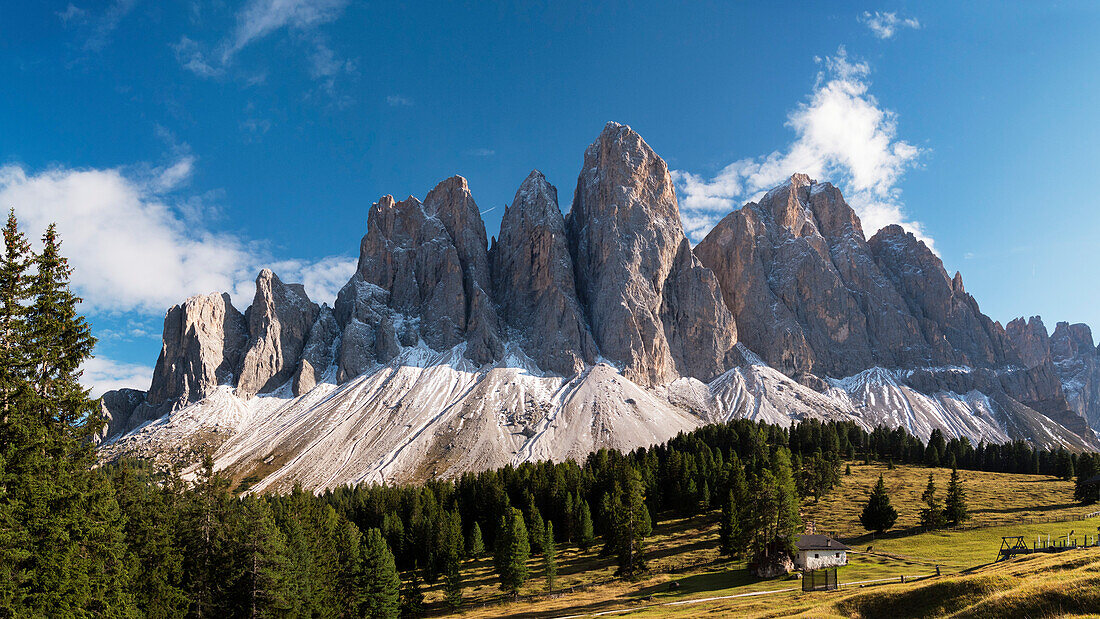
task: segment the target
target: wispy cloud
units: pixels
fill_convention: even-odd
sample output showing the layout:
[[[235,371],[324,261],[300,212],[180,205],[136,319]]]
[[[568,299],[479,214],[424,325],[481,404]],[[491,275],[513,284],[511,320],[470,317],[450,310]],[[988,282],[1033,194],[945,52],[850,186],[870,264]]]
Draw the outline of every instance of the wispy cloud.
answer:
[[[496,150],[485,148],[477,148],[475,149],[471,149],[464,151],[466,155],[478,157],[487,157],[495,155]]]
[[[415,104],[413,100],[405,96],[397,94],[387,95],[386,100],[387,104],[392,107],[409,107]]]
[[[333,21],[337,19],[347,4],[349,0],[250,0],[237,16],[237,21],[235,30],[221,51],[223,65],[228,63],[235,54],[254,42],[284,28],[302,30]]]
[[[199,76],[210,78],[225,75],[240,52],[262,39],[283,31],[290,32],[295,40],[307,47],[308,70],[312,78],[321,82],[324,90],[334,92],[336,79],[340,74],[355,75],[355,61],[340,57],[317,31],[318,26],[337,20],[348,3],[348,0],[249,0],[237,14],[233,31],[213,45],[205,45],[187,36],[183,37],[172,47],[181,66]],[[250,84],[254,78],[246,78]]]
[[[900,18],[896,12],[865,12],[857,19],[869,28],[875,36],[881,39],[891,39],[901,28],[920,29],[921,25],[917,18]]]
[[[83,50],[93,52],[101,50],[109,44],[112,36],[122,21],[137,6],[138,0],[115,0],[100,12],[89,11],[70,2],[64,10],[54,12],[65,26],[78,26],[78,32],[84,33],[86,37],[82,45]]]
[[[899,223],[931,245],[920,224],[905,213],[898,184],[906,171],[915,166],[922,150],[897,137],[897,117],[895,112],[882,107],[869,90],[870,65],[850,60],[842,46],[834,56],[817,60],[822,66],[810,96],[788,114],[786,125],[795,132],[796,138],[786,149],[760,157],[742,159],[729,164],[711,178],[681,170],[672,171],[677,185],[685,227],[694,240],[700,240],[721,217],[797,172],[803,172],[818,180],[835,182],[845,192],[845,196],[862,220],[868,235],[891,223]]]

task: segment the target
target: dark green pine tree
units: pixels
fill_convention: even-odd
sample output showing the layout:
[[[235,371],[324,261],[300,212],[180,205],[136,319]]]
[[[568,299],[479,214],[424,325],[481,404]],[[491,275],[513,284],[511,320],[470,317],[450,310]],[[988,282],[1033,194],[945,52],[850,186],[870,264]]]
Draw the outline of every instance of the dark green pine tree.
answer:
[[[1100,482],[1091,480],[1100,473],[1100,455],[1084,453],[1079,456],[1076,471],[1077,476],[1074,491],[1074,500],[1086,505],[1096,503],[1100,498]]]
[[[440,525],[443,530],[440,552],[442,554],[445,601],[450,608],[455,609],[461,605],[463,593],[463,580],[461,570],[461,559],[463,552],[462,531],[461,518],[458,511],[452,511],[444,514]]]
[[[544,543],[545,524],[540,511],[536,505],[532,494],[527,493],[526,526],[528,532],[531,549],[533,555],[541,555],[543,551]]]
[[[771,465],[775,476],[776,492],[775,498],[776,502],[775,511],[776,516],[775,527],[770,541],[779,544],[790,554],[794,554],[794,538],[802,529],[802,523],[799,511],[799,501],[789,453],[786,447],[778,448],[773,454]]]
[[[400,614],[400,598],[401,582],[397,572],[393,555],[378,529],[369,529],[365,535],[363,547],[363,563],[364,579],[366,587],[361,615],[373,619],[396,619]]]
[[[266,499],[251,496],[245,498],[239,506],[240,528],[241,536],[235,557],[241,566],[240,587],[243,610],[252,618],[285,616],[290,610],[287,587],[287,551],[283,535],[275,522],[271,508]]]
[[[471,558],[479,558],[484,554],[485,548],[482,533],[479,524],[475,521],[471,530],[468,543],[466,547],[467,551],[467,556]]]
[[[366,587],[363,569],[363,537],[357,525],[342,517],[336,533],[335,542],[339,565],[335,598],[340,608],[340,617],[355,617],[363,601]]]
[[[22,459],[32,454],[25,452],[32,427],[24,418],[26,399],[30,389],[29,372],[30,365],[25,346],[29,339],[26,327],[26,309],[30,302],[30,264],[33,259],[29,243],[19,228],[12,209],[3,231],[4,253],[0,261],[0,608],[4,616],[15,616],[24,609],[23,602],[28,576],[23,568],[32,558],[28,532],[22,523],[23,513],[20,498],[24,491],[14,488],[9,492],[9,479],[5,459],[17,459],[12,468],[18,470],[30,465]]]
[[[33,261],[30,244],[20,229],[12,209],[3,230],[4,252],[0,260],[0,416],[6,418],[15,398],[22,397],[24,390],[29,389],[29,376],[30,360],[24,347],[30,340],[27,330],[27,309],[30,304],[32,274],[29,269]],[[4,436],[5,440],[16,438]]]
[[[609,549],[617,558],[619,567],[617,573],[629,577],[633,577],[646,568],[645,553],[645,539],[653,530],[648,510],[645,504],[644,489],[639,472],[632,465],[624,463],[619,470],[611,501],[611,525],[607,537]]]
[[[926,506],[920,510],[920,522],[921,526],[929,528],[938,528],[943,526],[946,522],[943,506],[939,502],[935,495],[936,491],[933,474],[929,473],[928,482],[925,490],[921,497]]]
[[[424,612],[424,596],[421,585],[421,579],[419,575],[419,568],[414,564],[406,582],[404,582],[400,592],[400,615],[403,617],[418,617]]]
[[[495,564],[501,583],[501,589],[515,595],[528,578],[528,571],[527,562],[530,556],[530,546],[522,512],[515,508],[509,508],[508,512],[502,517],[498,530],[495,546]]]
[[[556,545],[554,538],[553,522],[546,520],[545,544],[543,556],[544,560],[544,571],[546,582],[547,591],[552,593],[555,587],[557,576]]]
[[[232,612],[226,605],[226,588],[233,576],[233,533],[226,526],[230,519],[230,513],[234,500],[229,491],[229,481],[213,471],[213,458],[207,454],[191,491],[186,493],[186,500],[181,507],[180,534],[184,557],[184,581],[190,603],[190,615],[203,618],[224,616]],[[290,584],[295,583],[291,574]]]
[[[866,530],[873,531],[880,534],[893,527],[899,514],[891,505],[882,474],[872,490],[867,503],[862,511],[860,519],[862,525]]]
[[[98,407],[79,383],[80,365],[90,357],[95,341],[76,307],[80,300],[69,288],[70,267],[62,256],[55,226],[50,225],[42,239],[43,251],[33,258],[32,277],[25,272],[17,278],[29,277],[29,304],[17,312],[24,320],[8,320],[4,355],[18,357],[1,379],[5,409],[0,420],[0,459],[4,464],[4,507],[0,509],[0,517],[10,518],[21,547],[17,552],[5,552],[5,560],[17,561],[1,569],[15,577],[0,589],[9,591],[11,615],[73,616],[126,614],[132,612],[122,516],[108,475],[91,468],[95,460],[91,438],[103,427]],[[11,266],[7,255],[21,253],[18,247],[6,249],[4,267]],[[8,229],[5,241],[12,237]]]
[[[742,529],[740,521],[738,505],[733,491],[731,491],[727,499],[722,505],[719,535],[719,549],[721,555],[733,557],[741,554]]]
[[[947,493],[945,503],[945,516],[947,521],[954,525],[960,524],[969,519],[968,508],[965,495],[957,469],[953,468],[947,489]]]
[[[577,543],[581,550],[586,551],[594,544],[595,540],[594,526],[589,505],[586,500],[580,500],[577,521]]]

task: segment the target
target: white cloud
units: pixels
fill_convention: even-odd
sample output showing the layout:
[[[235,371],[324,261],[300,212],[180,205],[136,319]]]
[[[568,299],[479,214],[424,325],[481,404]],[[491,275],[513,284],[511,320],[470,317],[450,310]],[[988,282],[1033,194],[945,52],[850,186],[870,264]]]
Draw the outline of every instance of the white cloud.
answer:
[[[477,148],[464,151],[467,155],[478,157],[487,157],[495,155],[495,150],[486,148]]]
[[[195,294],[222,291],[234,292],[234,304],[243,309],[251,300],[255,275],[263,266],[274,266],[280,277],[288,282],[301,281],[315,301],[333,301],[338,284],[346,282],[355,268],[354,258],[332,256],[316,261],[296,260],[277,262],[264,244],[205,229],[195,212],[209,208],[192,200],[175,201],[166,192],[187,181],[194,159],[188,155],[176,163],[135,178],[118,169],[54,169],[33,173],[14,163],[0,167],[0,204],[14,206],[23,226],[32,236],[37,235],[51,222],[56,222],[62,239],[62,250],[73,266],[73,286],[84,299],[84,312],[136,312],[160,317],[167,307]]]
[[[797,172],[803,172],[820,181],[829,181],[838,185],[863,222],[864,229],[868,236],[891,222],[901,224],[931,246],[931,240],[923,235],[920,223],[912,220],[905,214],[898,184],[905,172],[915,165],[922,150],[898,138],[896,114],[880,105],[876,98],[868,92],[870,67],[866,63],[850,61],[842,46],[833,57],[819,60],[824,66],[807,101],[801,103],[788,114],[786,125],[795,131],[796,139],[783,151],[777,151],[762,157],[740,159],[728,165],[710,179],[680,169],[672,173],[681,197],[680,204],[685,228],[694,240],[699,241],[721,217]]]
[[[860,23],[865,24],[872,32],[877,37],[881,39],[888,39],[893,37],[900,28],[921,29],[921,24],[916,18],[902,18],[898,16],[896,12],[869,12],[865,11],[858,19]]]
[[[400,95],[394,94],[386,97],[387,104],[392,107],[408,107],[413,105],[415,103],[410,98]]]
[[[82,374],[81,382],[84,387],[91,389],[91,397],[97,398],[107,391],[124,388],[128,388],[146,391],[150,388],[153,367],[140,364],[120,362],[101,357],[94,357],[84,362],[81,367]]]

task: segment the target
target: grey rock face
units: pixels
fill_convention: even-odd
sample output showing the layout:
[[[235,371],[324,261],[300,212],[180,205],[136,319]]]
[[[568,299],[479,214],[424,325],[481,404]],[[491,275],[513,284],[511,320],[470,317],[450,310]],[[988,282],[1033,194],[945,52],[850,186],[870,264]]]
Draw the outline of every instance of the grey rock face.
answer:
[[[101,413],[108,422],[97,436],[96,441],[115,436],[130,430],[137,426],[137,423],[132,423],[135,409],[145,402],[146,392],[138,390],[124,388],[118,390],[114,390],[104,393],[101,399]]]
[[[1094,345],[1091,330],[1088,325],[1059,322],[1054,332],[1049,337],[1040,317],[1036,316],[1025,322],[1022,317],[1011,321],[1006,328],[1009,338],[1028,368],[1041,371],[1045,377],[1058,381],[1068,407],[1077,415],[1085,419],[1092,426],[1100,425],[1100,355]]]
[[[891,225],[882,229],[868,242],[879,266],[905,300],[911,314],[918,322],[925,341],[931,348],[931,364],[956,364],[977,367],[996,367],[1016,360],[1004,332],[979,310],[977,302],[964,289],[960,275],[950,278],[938,257],[923,243],[897,225]]]
[[[487,249],[487,238],[480,212],[470,193],[466,179],[460,176],[454,176],[438,184],[425,198],[424,210],[441,221],[454,243],[462,270],[463,287],[466,299],[466,326],[465,333],[467,344],[466,356],[480,363],[491,362],[501,357],[503,350],[500,334],[500,322],[488,292],[492,290]]]
[[[639,135],[626,126],[611,122],[587,151],[566,225],[580,302],[586,307],[591,331],[602,354],[622,365],[626,376],[644,385],[664,384],[684,374],[708,381],[730,365],[737,337],[736,324],[720,300],[718,284],[710,270],[699,265],[682,230],[677,203],[667,166]],[[695,300],[700,305],[689,307],[680,298]]]
[[[491,252],[492,277],[495,296],[505,322],[519,337],[524,349],[542,368],[568,376],[595,362],[597,350],[584,318],[583,310],[577,300],[572,259],[569,253],[564,220],[557,202],[557,191],[539,171],[533,171],[521,185],[512,203],[506,210],[501,223],[500,235]]]
[[[389,295],[387,303],[394,312],[417,323],[420,337],[433,349],[443,350],[467,341],[466,356],[482,364],[498,358],[503,353],[499,321],[488,292],[491,288],[484,225],[464,179],[454,177],[441,183],[427,195],[424,205],[412,197],[398,203],[388,195],[373,205],[368,216],[368,231],[361,244],[358,277],[362,282],[376,286]]]
[[[736,319],[742,341],[774,367],[806,383],[813,375],[848,376],[875,365],[890,367],[919,364],[928,354],[915,321],[900,295],[879,268],[864,237],[860,221],[835,187],[828,183],[817,183],[798,173],[782,185],[768,192],[758,203],[750,203],[723,219],[694,250],[699,259],[717,275],[726,304]]]
[[[284,284],[270,269],[262,269],[256,280],[256,293],[252,304],[248,310],[249,345],[243,360],[237,386],[237,394],[247,398],[258,393],[269,392],[291,379],[296,369],[308,336],[319,312],[318,306],[311,302],[300,284]]]
[[[1031,368],[1040,366],[1051,361],[1051,350],[1050,339],[1046,328],[1040,316],[1034,316],[1025,321],[1022,317],[1010,321],[1006,326],[1006,334],[1026,367]]]
[[[335,359],[334,344],[341,333],[332,310],[326,304],[322,304],[302,351],[298,369],[295,374],[293,388],[296,396],[307,392],[314,387],[321,378],[325,370],[332,365]]]
[[[185,404],[201,400],[221,384],[232,384],[244,352],[248,338],[248,329],[244,316],[234,308],[228,294],[211,294],[191,297],[186,301],[169,309],[165,317],[161,352],[157,362],[147,400],[149,404],[156,406],[164,403]]]
[[[394,319],[395,313],[387,304],[390,294],[378,286],[365,282],[358,273],[341,290],[336,301],[335,319],[342,333],[338,361],[338,382],[342,383],[364,372],[377,362],[386,363],[398,353],[401,345],[410,346],[415,345],[420,337],[418,321],[400,319],[401,333],[398,334]]]

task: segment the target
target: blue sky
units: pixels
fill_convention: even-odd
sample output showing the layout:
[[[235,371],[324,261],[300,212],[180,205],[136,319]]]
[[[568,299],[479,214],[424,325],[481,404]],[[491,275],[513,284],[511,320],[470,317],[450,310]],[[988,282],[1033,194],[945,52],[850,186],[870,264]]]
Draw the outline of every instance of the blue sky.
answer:
[[[838,183],[871,227],[900,221],[929,241],[995,320],[1040,313],[1051,330],[1060,319],[1100,326],[1095,170],[1098,154],[1100,11],[1094,3],[671,3],[370,3],[351,0],[202,0],[174,2],[65,0],[60,2],[4,3],[0,14],[0,198],[37,234],[49,220],[58,222],[100,344],[87,378],[95,387],[147,386],[166,306],[198,292],[229,290],[242,311],[251,300],[251,280],[261,266],[272,266],[284,279],[304,281],[318,301],[328,300],[351,273],[370,204],[383,194],[423,196],[438,181],[457,172],[468,178],[492,236],[518,185],[533,167],[548,175],[567,209],[585,148],[609,119],[633,125],[675,170],[685,225],[696,241],[720,217],[795,170]]]

